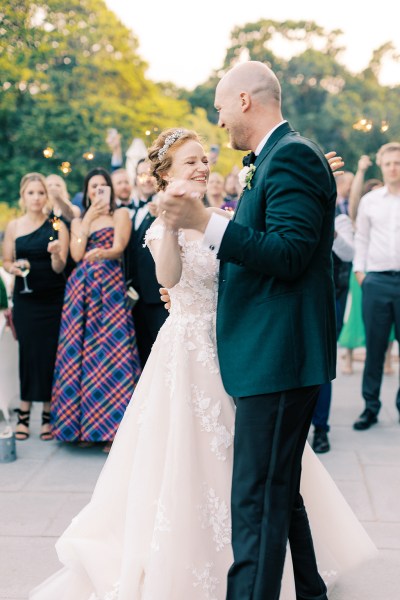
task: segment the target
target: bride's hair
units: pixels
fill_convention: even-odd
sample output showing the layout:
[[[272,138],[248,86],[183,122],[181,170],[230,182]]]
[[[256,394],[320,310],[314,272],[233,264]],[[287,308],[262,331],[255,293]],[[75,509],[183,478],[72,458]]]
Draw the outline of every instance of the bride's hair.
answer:
[[[178,128],[170,128],[162,132],[155,141],[148,151],[148,156],[151,163],[151,171],[156,180],[157,191],[163,190],[167,187],[168,183],[163,177],[169,170],[172,164],[172,158],[174,151],[190,140],[196,141],[202,144],[202,142],[195,131]]]

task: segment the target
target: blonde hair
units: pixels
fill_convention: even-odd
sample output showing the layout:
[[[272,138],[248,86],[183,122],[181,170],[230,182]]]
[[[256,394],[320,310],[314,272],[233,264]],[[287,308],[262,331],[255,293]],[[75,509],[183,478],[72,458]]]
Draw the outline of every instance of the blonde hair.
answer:
[[[60,181],[63,192],[63,195],[65,199],[69,200],[70,196],[68,192],[66,183],[64,179],[59,175],[55,174],[51,174],[46,177],[46,185],[47,185],[50,178],[55,178],[59,183]]]
[[[381,164],[383,155],[388,152],[399,151],[400,151],[400,143],[398,142],[389,142],[380,147],[377,153],[376,158],[376,163],[379,167]]]
[[[163,131],[150,148],[148,152],[148,157],[151,164],[151,173],[155,178],[157,191],[163,190],[167,187],[168,183],[163,177],[164,174],[168,172],[172,165],[173,155],[176,150],[188,141],[192,140],[202,144],[201,140],[195,131],[178,128],[172,128]],[[166,144],[167,137],[172,136],[178,132],[182,132],[176,140],[169,144],[166,150],[160,157],[159,154]]]
[[[46,194],[46,204],[43,210],[47,212],[51,212],[51,207],[49,201],[49,197],[48,190],[45,177],[41,173],[32,172],[34,173],[29,173],[23,176],[20,183],[20,187],[19,194],[20,192],[19,204],[20,208],[26,213],[26,208],[23,196],[28,186],[31,182],[38,181],[42,184]]]

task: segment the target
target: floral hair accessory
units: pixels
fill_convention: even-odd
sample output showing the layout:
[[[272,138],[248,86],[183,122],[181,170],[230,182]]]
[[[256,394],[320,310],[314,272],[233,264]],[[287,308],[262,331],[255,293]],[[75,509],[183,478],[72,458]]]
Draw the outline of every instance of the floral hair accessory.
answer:
[[[244,166],[238,174],[239,183],[244,189],[246,186],[249,191],[251,188],[251,182],[254,174],[256,170],[256,166],[253,164],[249,165],[251,166]]]
[[[158,153],[158,159],[161,160],[164,156],[170,147],[174,143],[186,133],[183,129],[177,129],[176,131],[166,137],[164,144]]]

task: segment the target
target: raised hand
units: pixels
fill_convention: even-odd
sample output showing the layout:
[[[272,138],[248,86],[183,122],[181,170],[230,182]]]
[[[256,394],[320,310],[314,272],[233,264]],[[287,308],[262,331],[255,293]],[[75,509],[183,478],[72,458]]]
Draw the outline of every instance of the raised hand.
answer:
[[[337,156],[337,155],[336,151],[331,151],[327,153],[326,152],[325,156],[334,175],[336,177],[343,174],[345,172],[342,170],[338,171],[338,169],[341,169],[344,165],[345,164],[342,158],[343,157]]]
[[[179,228],[188,229],[195,229],[204,232],[207,226],[210,216],[203,203],[202,196],[193,182],[186,180],[177,180],[169,184],[165,192],[159,194],[159,215],[169,229],[177,231]]]

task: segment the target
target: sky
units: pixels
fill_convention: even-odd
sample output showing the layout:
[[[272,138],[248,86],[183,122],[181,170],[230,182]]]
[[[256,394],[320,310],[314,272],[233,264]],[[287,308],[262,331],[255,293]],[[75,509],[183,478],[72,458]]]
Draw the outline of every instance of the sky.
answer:
[[[134,32],[139,41],[139,55],[150,65],[146,75],[155,81],[170,81],[179,86],[191,89],[208,78],[212,71],[221,67],[230,38],[230,32],[234,27],[262,19],[283,20],[313,20],[319,25],[329,30],[340,29],[345,33],[340,42],[347,49],[340,59],[351,71],[358,72],[367,66],[373,50],[391,40],[400,54],[399,8],[395,9],[396,3],[391,0],[381,0],[370,9],[366,2],[358,3],[347,0],[336,0],[330,3],[325,0],[281,1],[269,6],[267,0],[202,0],[195,2],[191,0],[105,0],[108,7],[115,12],[123,23]],[[400,84],[400,60],[386,62],[381,74],[381,83],[387,85]]]

